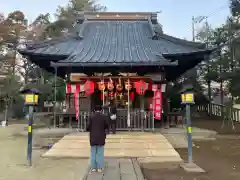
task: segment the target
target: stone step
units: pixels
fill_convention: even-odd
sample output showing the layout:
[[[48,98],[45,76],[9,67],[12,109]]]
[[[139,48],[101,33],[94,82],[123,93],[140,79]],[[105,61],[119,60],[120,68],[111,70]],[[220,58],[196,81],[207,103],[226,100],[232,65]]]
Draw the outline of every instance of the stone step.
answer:
[[[125,143],[121,142],[121,143],[114,142],[112,143],[106,143],[105,145],[105,149],[157,149],[159,148],[164,149],[168,149],[173,148],[171,147],[173,146],[168,143],[161,142],[153,143]],[[78,142],[72,143],[67,142],[63,143],[56,143],[54,146],[54,148],[59,149],[67,147],[69,149],[90,149],[90,147],[89,142]]]
[[[168,156],[168,157],[172,156],[176,157],[179,156],[177,152],[173,149],[156,150],[152,149],[127,149],[106,149],[104,153],[104,156],[107,157],[153,157],[163,157]],[[52,149],[44,154],[43,157],[58,157],[69,158],[73,157],[84,158],[88,158],[90,155],[90,150],[86,149]]]

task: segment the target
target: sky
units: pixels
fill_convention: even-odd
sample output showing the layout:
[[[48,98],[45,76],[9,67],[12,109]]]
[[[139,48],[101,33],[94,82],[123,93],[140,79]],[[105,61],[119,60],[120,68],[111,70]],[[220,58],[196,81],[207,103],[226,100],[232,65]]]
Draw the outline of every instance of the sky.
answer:
[[[127,12],[159,12],[158,17],[159,23],[162,24],[164,32],[167,34],[181,38],[192,39],[192,16],[198,17],[199,16],[209,16],[208,20],[212,27],[216,27],[224,23],[229,12],[228,3],[229,0],[98,0],[99,3],[107,7],[108,11]],[[0,13],[3,12],[5,16],[10,12],[16,10],[20,10],[25,13],[30,22],[34,20],[40,13],[47,13],[54,14],[58,5],[65,6],[68,2],[68,0],[41,0],[37,1],[33,0],[0,0]],[[196,25],[196,28],[200,26],[201,25]]]

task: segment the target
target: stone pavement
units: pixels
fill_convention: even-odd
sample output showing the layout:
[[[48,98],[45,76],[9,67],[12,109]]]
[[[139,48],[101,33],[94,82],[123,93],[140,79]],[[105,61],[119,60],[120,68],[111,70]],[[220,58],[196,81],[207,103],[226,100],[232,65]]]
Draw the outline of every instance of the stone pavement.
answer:
[[[139,165],[136,159],[134,158],[130,159],[132,158],[121,159],[111,158],[105,160],[105,168],[103,173],[102,174],[98,173],[91,173],[89,172],[86,176],[84,180],[144,180],[144,177],[142,173]]]
[[[123,133],[119,133],[115,135],[108,135],[107,138],[105,148],[105,157],[118,158],[147,158],[151,157],[154,159],[168,159],[171,161],[178,162],[183,160],[180,157],[180,156],[169,142],[163,135],[144,132],[127,132]],[[90,153],[89,138],[87,133],[73,133],[65,136],[57,143],[47,152],[42,157],[69,158],[89,158]]]

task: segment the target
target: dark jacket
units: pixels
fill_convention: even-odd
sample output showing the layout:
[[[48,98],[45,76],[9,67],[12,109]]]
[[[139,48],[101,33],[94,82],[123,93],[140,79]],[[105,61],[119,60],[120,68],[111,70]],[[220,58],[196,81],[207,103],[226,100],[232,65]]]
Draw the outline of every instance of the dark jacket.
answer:
[[[115,105],[110,105],[110,113],[112,114],[116,114],[117,113],[117,109]]]
[[[95,112],[89,119],[89,123],[87,129],[90,133],[90,145],[93,146],[97,146],[95,145],[101,146],[105,145],[106,134],[105,130],[108,129],[108,125],[107,120],[108,122],[108,117],[100,112]]]

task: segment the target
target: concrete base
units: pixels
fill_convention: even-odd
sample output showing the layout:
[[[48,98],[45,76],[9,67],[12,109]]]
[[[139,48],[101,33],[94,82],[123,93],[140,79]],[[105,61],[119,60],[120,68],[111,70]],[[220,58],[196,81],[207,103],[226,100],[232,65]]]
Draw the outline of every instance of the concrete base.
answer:
[[[198,166],[194,163],[188,164],[190,163],[184,163],[180,165],[186,172],[195,173],[202,173],[206,172],[206,171]]]

